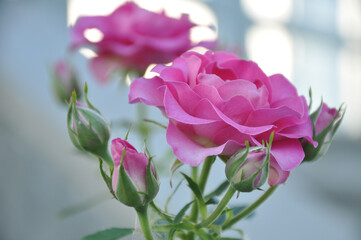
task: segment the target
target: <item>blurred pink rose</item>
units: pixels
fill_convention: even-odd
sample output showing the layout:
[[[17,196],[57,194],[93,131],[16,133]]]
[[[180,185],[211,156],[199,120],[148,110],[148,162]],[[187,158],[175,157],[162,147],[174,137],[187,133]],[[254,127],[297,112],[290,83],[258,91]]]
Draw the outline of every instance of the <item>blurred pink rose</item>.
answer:
[[[69,63],[62,59],[61,59],[54,63],[53,68],[51,73],[52,75],[52,79],[55,92],[56,96],[60,102],[64,103],[69,100],[72,94],[72,91],[75,90],[79,98],[81,94],[80,88],[78,82],[77,76],[73,68]]]
[[[312,141],[313,131],[306,100],[303,96],[298,96],[296,88],[283,76],[278,74],[267,77],[255,62],[241,60],[235,55],[223,52],[212,53],[208,52],[203,55],[193,52],[187,52],[176,58],[171,66],[158,65],[152,70],[160,75],[150,79],[140,78],[135,80],[130,87],[129,99],[130,103],[142,102],[148,105],[155,106],[162,110],[170,120],[167,130],[167,141],[181,162],[195,166],[199,165],[208,155],[223,155],[230,156],[245,145],[245,140],[249,141],[251,146],[261,146],[263,141],[267,141],[274,130],[275,133],[271,151],[271,166],[269,183],[273,185],[281,183],[287,179],[289,172],[301,163],[305,155],[299,139],[304,138],[317,146],[317,142]]]
[[[182,15],[180,19],[170,18],[163,13],[154,13],[138,7],[134,2],[127,2],[118,8],[108,16],[90,16],[80,17],[75,24],[71,31],[72,43],[72,48],[77,48],[85,45],[89,45],[93,47],[98,56],[92,59],[91,64],[91,68],[98,80],[105,83],[111,72],[118,68],[127,69],[132,69],[137,71],[143,73],[150,63],[166,63],[172,61],[173,59],[196,45],[190,42],[190,31],[195,25],[189,20],[187,15]],[[84,34],[87,29],[98,29],[102,34],[102,39],[98,42],[92,42],[87,39]],[[216,42],[204,42],[197,44],[207,47],[213,47]]]

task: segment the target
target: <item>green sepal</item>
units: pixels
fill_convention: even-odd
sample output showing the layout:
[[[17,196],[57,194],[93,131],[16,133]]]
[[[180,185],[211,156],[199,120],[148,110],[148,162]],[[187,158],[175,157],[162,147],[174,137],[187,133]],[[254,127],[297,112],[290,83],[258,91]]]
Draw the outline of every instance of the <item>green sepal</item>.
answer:
[[[121,161],[118,172],[118,176],[116,188],[115,193],[116,196],[119,201],[128,206],[135,207],[140,207],[146,205],[140,196],[141,193],[138,192],[132,181],[128,175],[124,167],[123,160],[125,155],[126,149],[122,152],[122,154]]]
[[[117,240],[133,233],[134,229],[130,228],[111,228],[105,230],[99,231],[93,234],[85,236],[80,240]]]
[[[269,175],[270,161],[270,149],[273,141],[274,133],[273,131],[270,136],[269,142],[267,144],[266,151],[266,155],[264,159],[261,167],[249,177],[245,180],[243,170],[243,165],[247,159],[249,152],[264,150],[264,147],[254,147],[250,148],[248,143],[246,140],[246,149],[242,149],[237,153],[230,158],[226,164],[226,174],[227,178],[235,189],[240,192],[250,192],[258,188],[264,184],[267,180]],[[261,176],[257,184],[255,182],[257,178],[261,172]]]
[[[117,198],[114,192],[112,185],[112,178],[107,175],[103,168],[103,163],[102,159],[98,158],[99,162],[99,166],[101,174],[101,175],[109,190],[113,197],[117,199]]]
[[[85,101],[88,107],[89,108],[95,111],[99,114],[101,115],[101,113],[95,106],[94,108],[94,104],[93,106],[88,99],[88,86],[86,82],[85,81],[84,90],[84,95]]]
[[[315,135],[314,140],[318,142],[318,145],[315,149],[312,144],[308,143],[304,144],[303,148],[305,153],[305,157],[303,161],[304,162],[310,161],[314,161],[318,159],[324,155],[327,151],[330,146],[335,134],[339,127],[344,117],[346,109],[345,110],[344,105],[341,105],[337,112],[335,116],[329,125],[316,136]]]
[[[191,189],[197,200],[200,212],[203,220],[204,218],[205,220],[207,213],[207,211],[205,202],[199,187],[197,183],[193,181],[190,177],[183,173],[180,173],[183,175],[187,182],[190,189]]]
[[[227,179],[230,180],[236,173],[239,169],[239,168],[247,159],[247,157],[250,151],[254,151],[262,149],[262,147],[249,147],[249,142],[247,141],[244,143],[246,144],[246,148],[243,148],[241,149],[233,155],[227,160],[226,167],[225,171]]]
[[[73,119],[72,117],[73,113],[76,114],[75,108],[77,99],[77,96],[75,91],[73,91],[72,94],[72,101],[69,105],[68,111],[67,114],[67,123],[68,133],[71,140],[75,147],[82,151],[84,151],[84,150],[81,146],[76,133],[74,132],[72,128],[73,124]]]
[[[146,174],[146,178],[147,192],[145,196],[145,203],[151,202],[155,197],[157,194],[159,190],[159,184],[158,175],[155,167],[153,165],[153,171],[152,168],[152,159],[151,156],[148,160],[148,164]]]
[[[315,136],[315,125],[318,118],[321,112],[323,104],[323,98],[321,98],[321,101],[319,107],[310,115],[311,123],[312,121],[313,131],[313,136]]]

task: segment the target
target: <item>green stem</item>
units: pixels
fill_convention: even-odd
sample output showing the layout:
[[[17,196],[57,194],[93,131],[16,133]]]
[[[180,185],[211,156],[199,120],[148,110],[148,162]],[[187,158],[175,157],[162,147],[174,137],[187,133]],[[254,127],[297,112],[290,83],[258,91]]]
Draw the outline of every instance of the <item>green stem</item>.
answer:
[[[195,196],[193,196],[194,201],[195,200],[192,206],[192,207],[190,215],[190,219],[192,222],[196,222],[198,217],[198,207],[197,200]],[[198,171],[197,167],[192,167],[192,178],[196,183],[197,181],[198,175]]]
[[[203,193],[207,182],[211,167],[214,162],[214,156],[210,156],[205,159],[202,170],[200,175],[199,182],[199,187],[202,193]]]
[[[229,228],[235,224],[237,222],[242,219],[246,217],[250,214],[258,207],[267,199],[271,196],[273,192],[277,189],[278,185],[274,185],[276,186],[272,186],[252,204],[246,208],[234,217],[229,221],[225,223],[222,227],[223,230],[225,230]]]
[[[114,166],[114,165],[112,157],[110,155],[108,150],[106,150],[106,151],[98,153],[99,157],[105,162],[107,163],[107,164],[110,168],[111,170]]]
[[[232,186],[229,186],[229,187],[226,193],[222,199],[219,203],[214,211],[203,221],[195,226],[198,228],[206,227],[213,223],[221,214],[236,191]]]
[[[149,223],[148,217],[147,210],[148,205],[144,205],[146,206],[135,208],[135,209],[137,213],[138,217],[141,227],[143,234],[146,240],[154,240],[152,236],[151,229]]]

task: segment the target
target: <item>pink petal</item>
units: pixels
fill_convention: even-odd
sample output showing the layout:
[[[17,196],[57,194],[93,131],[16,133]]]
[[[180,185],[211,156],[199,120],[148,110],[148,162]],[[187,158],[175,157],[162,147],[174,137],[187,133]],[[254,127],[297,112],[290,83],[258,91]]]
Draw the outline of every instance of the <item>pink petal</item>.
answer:
[[[297,118],[301,117],[299,113],[287,107],[283,106],[282,107],[265,109],[259,109],[254,111],[250,113],[249,117],[246,122],[247,127],[248,126],[261,126],[274,123],[278,120],[283,118],[292,116]]]
[[[253,107],[249,101],[245,98],[241,96],[235,96],[221,106],[220,109],[224,114],[235,122],[239,124],[245,124],[246,120],[248,119],[249,115],[252,111],[254,111]]]
[[[203,162],[207,156],[216,155],[221,154],[226,144],[221,145],[216,147],[211,147],[207,148],[200,145],[193,141],[177,128],[172,121],[170,121],[168,126],[166,135],[168,144],[172,147],[174,153],[180,161],[186,164],[193,166],[197,166]]]
[[[271,157],[270,171],[269,174],[268,182],[270,186],[278,185],[284,183],[287,179],[290,173],[289,171],[285,171],[281,169],[273,157]]]
[[[283,140],[272,142],[271,153],[275,158],[281,169],[286,171],[291,170],[295,168],[301,163],[304,158],[305,155],[301,144],[299,140],[297,139],[287,139]]]
[[[191,115],[184,110],[183,108],[177,101],[174,97],[172,93],[167,89],[165,90],[164,101],[164,105],[166,113],[169,118],[174,119],[183,123],[190,124],[205,124],[215,122],[215,120],[211,120],[199,118]]]
[[[95,77],[100,83],[104,83],[108,82],[111,76],[116,70],[121,69],[122,69],[122,65],[120,61],[115,58],[103,56],[99,56],[91,59],[90,63],[90,67],[92,72]]]
[[[313,137],[313,129],[312,124],[310,118],[308,118],[306,122],[286,128],[276,134],[281,135],[288,138],[305,138],[315,147],[317,147],[318,143],[312,139]]]
[[[158,77],[154,77],[150,79],[143,78],[135,79],[130,86],[129,95],[129,102],[132,103],[142,102],[145,104],[152,106],[159,106],[157,107],[163,106],[164,90],[165,89],[163,80]]]
[[[288,98],[294,97],[298,97],[297,90],[292,84],[292,83],[287,80],[283,75],[279,74],[277,74],[270,76],[269,79],[272,89],[272,103]]]
[[[198,84],[192,90],[202,98],[205,98],[211,101],[213,105],[219,106],[224,102],[216,88],[213,86],[212,85]]]
[[[198,84],[201,84],[213,86],[217,88],[218,88],[224,84],[226,82],[218,76],[214,74],[210,74],[200,73],[198,76]]]

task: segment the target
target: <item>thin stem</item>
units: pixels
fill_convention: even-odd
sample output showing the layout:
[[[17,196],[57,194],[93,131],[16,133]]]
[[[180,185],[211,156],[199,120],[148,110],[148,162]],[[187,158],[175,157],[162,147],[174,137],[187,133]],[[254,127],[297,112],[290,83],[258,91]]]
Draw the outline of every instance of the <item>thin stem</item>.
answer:
[[[151,229],[149,223],[147,211],[147,205],[144,205],[146,206],[135,208],[135,209],[137,213],[138,217],[142,230],[144,236],[146,240],[154,240],[152,236]]]
[[[229,187],[226,193],[222,199],[212,213],[203,221],[195,226],[199,228],[206,227],[214,222],[221,214],[236,191],[232,186],[229,186]]]
[[[278,185],[274,185],[276,186],[272,186],[265,192],[252,204],[246,208],[234,217],[229,221],[225,223],[222,227],[223,230],[225,230],[229,228],[235,224],[237,222],[242,219],[246,217],[250,214],[258,207],[267,199],[271,196],[273,192],[277,189]]]
[[[203,166],[200,176],[199,181],[199,187],[202,193],[203,193],[207,182],[211,167],[214,161],[214,156],[208,156],[205,160]]]

